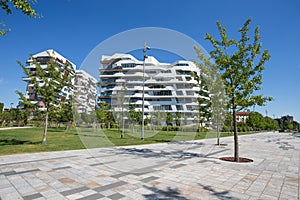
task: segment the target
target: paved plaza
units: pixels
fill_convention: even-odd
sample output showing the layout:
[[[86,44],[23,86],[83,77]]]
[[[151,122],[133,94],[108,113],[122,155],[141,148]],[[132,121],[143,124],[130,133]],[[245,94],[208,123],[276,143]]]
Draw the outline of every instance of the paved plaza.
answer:
[[[219,146],[214,145],[217,139],[209,139],[187,142],[180,142],[111,148],[102,148],[82,150],[14,155],[0,157],[0,200],[26,199],[51,199],[55,200],[62,199],[128,199],[132,200],[145,199],[258,199],[299,199],[300,177],[300,139],[287,133],[259,133],[259,134],[240,136],[240,156],[253,159],[253,163],[235,163],[218,160],[221,156],[233,156],[233,137],[221,138],[221,142],[229,145]]]

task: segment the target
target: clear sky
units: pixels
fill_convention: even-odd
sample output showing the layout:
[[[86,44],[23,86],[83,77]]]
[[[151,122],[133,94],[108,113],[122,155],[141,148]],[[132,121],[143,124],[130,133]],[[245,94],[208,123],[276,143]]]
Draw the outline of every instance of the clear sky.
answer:
[[[264,115],[275,116],[291,115],[300,122],[300,108],[299,104],[300,96],[299,88],[300,66],[300,19],[300,0],[266,0],[262,1],[256,0],[248,1],[232,0],[228,1],[218,0],[207,1],[201,0],[191,0],[187,1],[179,0],[154,0],[150,1],[140,0],[129,0],[125,1],[113,0],[90,0],[86,1],[80,0],[57,0],[45,1],[39,0],[34,7],[43,17],[36,19],[31,19],[17,11],[8,16],[1,10],[1,20],[12,30],[5,36],[0,38],[0,102],[4,102],[7,108],[13,102],[16,107],[19,97],[15,94],[15,90],[25,91],[26,84],[22,81],[23,71],[15,60],[20,60],[24,64],[30,53],[34,54],[46,49],[53,48],[76,64],[80,68],[81,64],[90,51],[100,43],[111,36],[130,29],[145,27],[159,27],[171,29],[185,34],[198,42],[208,51],[212,50],[211,44],[203,39],[207,31],[217,38],[218,34],[216,26],[216,20],[227,26],[228,34],[233,37],[237,38],[237,31],[248,17],[253,17],[251,27],[260,26],[261,40],[263,44],[263,49],[269,49],[272,58],[266,63],[263,79],[262,91],[265,95],[272,96],[275,100],[263,108],[255,107],[255,111],[259,111]],[[169,58],[165,58],[164,62],[174,62]]]

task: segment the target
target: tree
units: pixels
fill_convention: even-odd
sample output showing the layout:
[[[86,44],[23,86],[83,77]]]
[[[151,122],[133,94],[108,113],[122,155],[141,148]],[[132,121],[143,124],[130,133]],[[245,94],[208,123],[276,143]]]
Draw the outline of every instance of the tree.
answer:
[[[121,136],[121,138],[124,138],[125,132],[124,128],[125,124],[125,115],[127,110],[126,106],[128,101],[128,99],[126,96],[126,90],[127,92],[126,86],[126,82],[120,82],[116,88],[115,86],[115,90],[113,93],[111,104],[112,108],[113,106],[114,113],[118,123],[118,128],[120,132],[120,127],[122,127]]]
[[[251,126],[252,130],[256,131],[263,130],[264,128],[264,119],[262,115],[263,114],[261,114],[257,112],[251,112],[249,115],[248,120],[247,118],[246,123],[250,128]]]
[[[74,122],[73,113],[73,96],[70,96],[66,101],[62,102],[60,113],[61,113],[61,121],[63,122],[67,122],[66,129],[66,130],[70,130],[72,128],[73,120]]]
[[[168,128],[170,124],[171,127],[173,123],[173,117],[172,113],[168,112],[166,114],[166,123]]]
[[[8,112],[2,112],[0,115],[1,126],[4,127],[7,122],[9,122],[10,118],[10,113]]]
[[[181,112],[177,112],[175,113],[176,117],[176,121],[175,119],[176,125],[176,126],[180,126],[181,124]]]
[[[36,12],[32,7],[32,5],[37,1],[33,0],[29,0],[31,1],[25,0],[1,0],[0,3],[1,8],[5,11],[7,15],[12,14],[12,12],[13,8],[17,10],[21,10],[23,14],[24,14],[30,17],[31,18],[36,17],[38,16]],[[4,36],[9,29],[4,29],[5,25],[3,22],[1,25],[4,28],[0,30],[0,35],[3,36]]]
[[[264,117],[263,118],[263,129],[266,130],[270,130],[268,131],[273,130],[277,130],[278,124],[276,127],[276,123],[277,125],[278,123],[270,117],[266,116]]]
[[[220,74],[216,64],[211,62],[211,59],[206,57],[199,47],[195,46],[194,48],[201,62],[198,63],[194,61],[196,65],[200,71],[200,75],[196,79],[197,81],[201,80],[201,87],[204,88],[204,93],[199,93],[206,96],[206,100],[206,106],[202,108],[206,110],[202,111],[202,112],[207,120],[211,120],[212,127],[217,129],[217,144],[220,145],[220,135],[219,130],[222,126],[225,119],[226,111],[227,109],[226,98],[223,81]],[[203,100],[199,102],[199,107],[205,100]]]
[[[107,117],[107,111],[109,107],[109,106],[110,105],[105,102],[100,102],[99,105],[99,109],[96,110],[96,114],[99,121],[101,125],[101,127],[104,127],[108,120]]]
[[[4,108],[4,103],[0,102],[0,113],[2,113]]]
[[[265,97],[261,94],[257,94],[260,89],[260,85],[262,84],[262,72],[264,69],[264,64],[269,60],[270,56],[267,50],[261,51],[262,44],[260,42],[259,26],[255,28],[253,40],[251,42],[251,38],[248,34],[249,29],[250,31],[249,25],[252,19],[250,17],[238,31],[241,35],[240,40],[229,39],[226,31],[226,27],[221,25],[221,24],[218,20],[217,25],[220,34],[221,40],[219,41],[215,39],[207,32],[205,39],[210,41],[214,48],[210,53],[222,75],[226,94],[228,98],[228,105],[232,111],[234,132],[234,161],[239,162],[239,151],[237,123],[236,116],[236,112],[254,105],[264,106],[267,101],[271,101],[272,97]]]
[[[63,66],[58,66],[55,58],[51,54],[52,52],[48,52],[50,58],[46,65],[46,68],[41,66],[39,62],[37,62],[35,58],[31,56],[31,60],[32,59],[35,66],[36,71],[32,72],[18,60],[19,65],[23,68],[24,73],[28,76],[33,87],[41,102],[43,102],[45,106],[44,131],[43,135],[42,144],[46,144],[46,141],[48,125],[49,112],[59,106],[61,101],[64,101],[61,95],[61,91],[65,88],[70,88],[72,84],[72,80],[74,77],[74,73],[73,73],[69,63],[66,61]],[[20,100],[22,100],[26,103],[29,102],[20,91],[16,91],[20,96]]]
[[[290,120],[286,120],[285,119],[284,124],[283,126],[285,130],[292,130],[293,128],[293,122],[289,121]]]
[[[136,123],[141,124],[142,122],[142,113],[140,111],[136,111],[136,104],[130,104],[129,107],[129,117],[133,124],[133,128]]]

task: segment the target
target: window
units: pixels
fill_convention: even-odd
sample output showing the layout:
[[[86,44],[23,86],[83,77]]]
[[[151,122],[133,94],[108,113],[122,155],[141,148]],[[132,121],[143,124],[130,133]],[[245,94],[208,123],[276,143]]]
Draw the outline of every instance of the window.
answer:
[[[176,105],[176,109],[179,110],[183,110],[183,106],[181,105]]]
[[[176,74],[179,75],[191,75],[191,71],[185,70],[176,70]]]
[[[181,91],[176,91],[176,93],[178,96],[182,96],[183,94],[183,92]]]
[[[194,94],[194,92],[192,91],[186,91],[186,94],[190,96],[193,96]]]
[[[166,90],[168,91],[154,91],[153,94],[155,96],[171,96],[172,94],[170,90]]]
[[[123,63],[125,64],[121,64],[122,68],[133,68],[137,65],[134,63]]]
[[[164,110],[172,110],[171,105],[161,105],[163,111]]]
[[[189,66],[189,64],[187,63],[178,63],[174,66]]]
[[[164,70],[166,71],[161,71],[161,73],[171,73],[171,70]]]

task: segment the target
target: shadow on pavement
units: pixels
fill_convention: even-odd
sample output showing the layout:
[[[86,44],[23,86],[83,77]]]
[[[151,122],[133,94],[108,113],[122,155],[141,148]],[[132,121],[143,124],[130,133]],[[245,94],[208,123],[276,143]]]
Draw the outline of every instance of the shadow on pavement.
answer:
[[[159,199],[164,200],[169,200],[173,199],[180,200],[186,200],[188,199],[182,196],[181,195],[177,188],[172,189],[174,188],[169,187],[165,190],[162,190],[155,187],[153,187],[143,186],[147,189],[153,192],[153,194],[146,194],[143,196],[147,199],[155,200]]]
[[[140,156],[144,158],[155,158],[160,157],[176,159],[183,159],[200,158],[198,157],[205,158],[216,158],[210,156],[226,151],[228,151],[228,149],[220,150],[215,152],[211,152],[208,154],[196,153],[180,150],[166,151],[162,150],[158,151],[154,151],[151,149],[146,148],[142,149],[134,148],[119,148],[117,150],[119,154],[128,154],[138,156]]]
[[[212,195],[218,198],[218,199],[225,200],[227,199],[230,200],[228,199],[233,200],[240,200],[237,198],[229,196],[229,192],[231,191],[225,190],[221,192],[219,192],[214,189],[210,186],[206,186],[199,183],[197,184],[200,185],[204,190],[209,191],[210,195]]]

